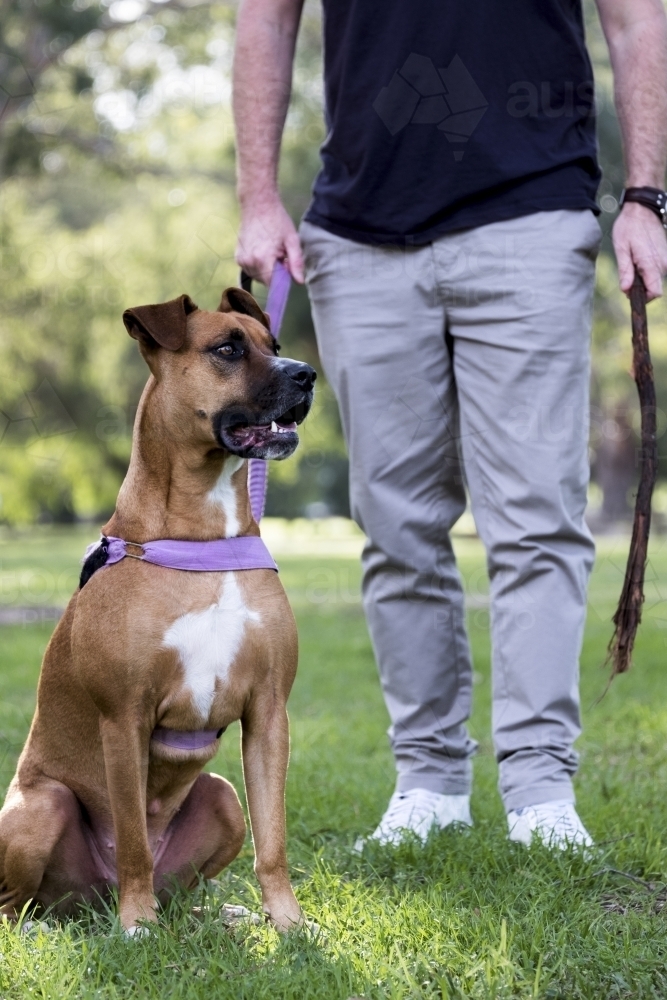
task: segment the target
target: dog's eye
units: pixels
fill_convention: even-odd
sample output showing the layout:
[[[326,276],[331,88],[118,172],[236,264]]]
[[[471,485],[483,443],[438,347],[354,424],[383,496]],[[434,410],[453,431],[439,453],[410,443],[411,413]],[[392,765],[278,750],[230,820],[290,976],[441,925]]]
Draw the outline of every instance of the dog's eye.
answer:
[[[237,356],[243,353],[239,345],[229,343],[225,343],[216,348],[215,352],[220,355],[227,357],[232,357]]]

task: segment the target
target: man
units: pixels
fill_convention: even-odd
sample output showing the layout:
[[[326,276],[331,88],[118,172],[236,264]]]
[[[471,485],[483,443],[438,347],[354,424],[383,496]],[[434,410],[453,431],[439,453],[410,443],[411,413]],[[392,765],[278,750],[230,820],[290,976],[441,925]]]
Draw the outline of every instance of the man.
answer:
[[[476,747],[465,729],[470,710],[471,672],[463,599],[448,533],[465,507],[464,477],[489,564],[493,652],[493,734],[511,839],[529,843],[534,833],[553,846],[592,843],[574,807],[575,740],[579,733],[578,665],[594,546],[585,524],[590,314],[599,229],[594,213],[598,180],[591,67],[585,47],[580,0],[413,0],[323,0],[327,134],[313,197],[299,237],[279,198],[276,176],[302,0],[243,0],[238,15],[234,103],[238,142],[238,192],[243,215],[236,259],[252,275],[267,283],[276,260],[285,260],[296,281],[307,280],[323,367],[337,395],[349,451],[352,512],[368,538],[363,555],[364,603],[391,723],[389,732],[398,772],[396,791],[373,837],[384,843],[396,843],[407,829],[424,838],[433,825],[470,822],[471,757]],[[627,188],[651,188],[629,194],[613,230],[621,287],[627,293],[638,269],[651,299],[660,295],[667,264],[667,243],[658,212],[667,156],[667,23],[661,0],[596,0],[610,52],[625,154]]]

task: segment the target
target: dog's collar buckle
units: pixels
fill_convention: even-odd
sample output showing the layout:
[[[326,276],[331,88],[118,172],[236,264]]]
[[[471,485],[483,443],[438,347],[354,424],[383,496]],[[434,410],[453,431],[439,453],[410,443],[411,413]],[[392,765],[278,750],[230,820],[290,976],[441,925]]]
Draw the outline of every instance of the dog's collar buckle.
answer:
[[[128,557],[140,560],[144,560],[145,556],[145,549],[143,544],[130,541],[125,541],[125,556]],[[139,554],[131,549],[140,549]]]

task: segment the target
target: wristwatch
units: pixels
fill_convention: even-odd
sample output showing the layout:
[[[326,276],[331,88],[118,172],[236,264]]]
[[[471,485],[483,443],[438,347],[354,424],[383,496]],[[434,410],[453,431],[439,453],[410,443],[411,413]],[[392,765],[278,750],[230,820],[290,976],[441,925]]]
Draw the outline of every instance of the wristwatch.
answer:
[[[653,187],[644,186],[642,187],[631,187],[623,190],[619,204],[621,208],[627,202],[636,202],[641,204],[653,211],[660,219],[667,230],[667,192]]]

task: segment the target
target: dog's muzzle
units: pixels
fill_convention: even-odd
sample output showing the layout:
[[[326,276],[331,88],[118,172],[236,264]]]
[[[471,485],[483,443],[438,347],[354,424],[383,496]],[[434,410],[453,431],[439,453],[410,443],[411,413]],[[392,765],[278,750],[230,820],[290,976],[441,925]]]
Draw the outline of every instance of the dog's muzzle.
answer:
[[[255,458],[281,460],[291,456],[298,444],[297,426],[304,420],[311,408],[313,399],[313,386],[318,374],[310,365],[288,359],[275,359],[273,378],[258,393],[255,404],[247,408],[238,406],[227,408],[214,416],[214,427],[219,443],[228,451],[243,458]]]

